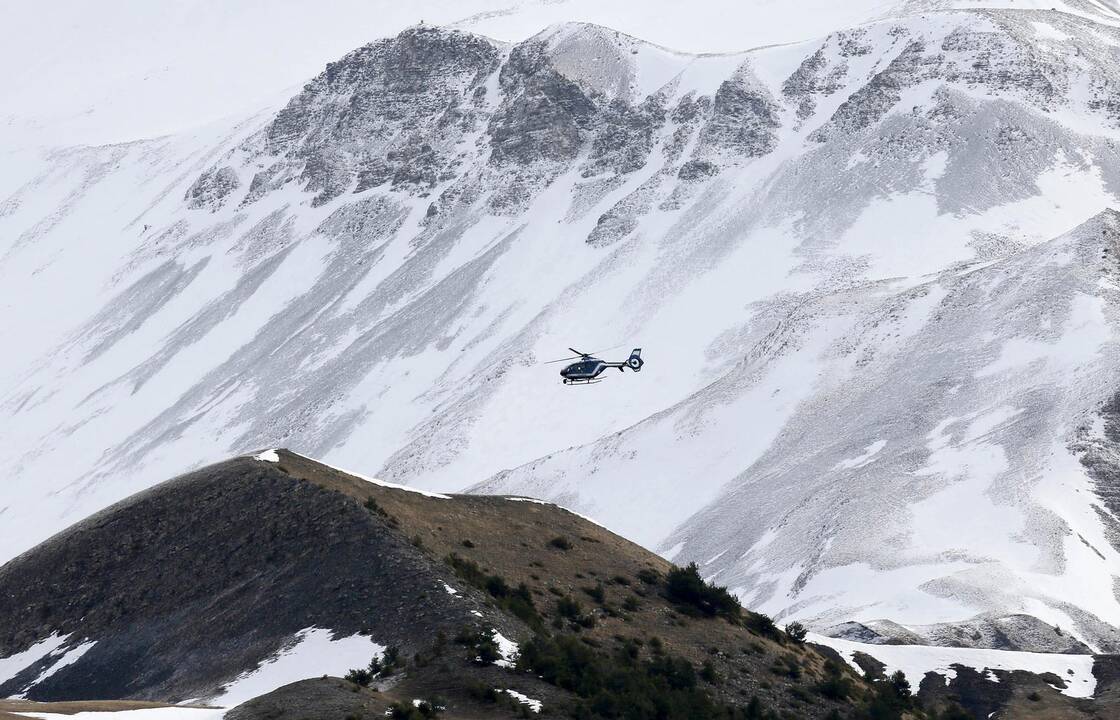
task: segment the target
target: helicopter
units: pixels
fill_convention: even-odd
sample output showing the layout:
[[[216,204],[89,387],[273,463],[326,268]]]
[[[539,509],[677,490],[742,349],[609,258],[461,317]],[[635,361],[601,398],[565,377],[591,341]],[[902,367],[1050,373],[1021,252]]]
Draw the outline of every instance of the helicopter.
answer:
[[[600,382],[599,375],[609,368],[617,368],[621,373],[627,368],[639,373],[644,363],[640,356],[642,348],[634,348],[627,360],[620,362],[608,362],[573,348],[568,348],[576,356],[551,361],[545,364],[576,360],[563,368],[560,372],[564,385],[589,384]]]

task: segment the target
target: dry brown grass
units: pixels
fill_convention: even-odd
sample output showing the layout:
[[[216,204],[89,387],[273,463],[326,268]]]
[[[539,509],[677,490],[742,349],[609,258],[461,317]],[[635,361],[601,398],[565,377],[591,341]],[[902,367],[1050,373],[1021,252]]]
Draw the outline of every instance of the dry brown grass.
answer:
[[[418,538],[422,549],[440,560],[452,553],[476,563],[485,572],[502,576],[511,587],[523,583],[530,588],[537,608],[549,626],[559,597],[577,599],[585,613],[594,612],[596,627],[579,630],[581,637],[608,649],[623,638],[659,639],[668,652],[690,659],[697,667],[710,660],[721,676],[734,678],[734,687],[762,695],[784,695],[791,685],[805,686],[816,678],[823,678],[825,658],[810,648],[789,643],[781,644],[721,619],[691,618],[673,608],[658,592],[638,579],[638,572],[649,568],[664,576],[673,564],[637,545],[558,506],[487,496],[456,495],[453,502],[403,490],[378,486],[282,450],[279,469],[293,476],[345,494],[364,504],[370,498],[397,523],[399,532],[409,538]],[[777,658],[793,655],[804,674],[798,682],[774,675],[767,669]],[[600,604],[583,590],[602,585],[605,602]],[[550,539],[564,537],[572,546],[566,551],[550,545]],[[639,608],[628,612],[622,608],[628,597],[635,599]],[[623,577],[629,585],[614,580]]]

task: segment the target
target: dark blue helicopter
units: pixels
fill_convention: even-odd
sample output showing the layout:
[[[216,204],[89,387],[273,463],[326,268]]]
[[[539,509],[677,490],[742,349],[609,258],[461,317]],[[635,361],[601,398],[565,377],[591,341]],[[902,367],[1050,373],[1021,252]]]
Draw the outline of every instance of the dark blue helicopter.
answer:
[[[639,373],[644,363],[640,356],[642,348],[634,348],[626,362],[609,362],[572,348],[568,349],[577,354],[573,357],[556,360],[550,362],[566,362],[574,359],[578,360],[566,366],[560,372],[563,384],[589,384],[600,382],[599,375],[609,368],[617,368],[622,372],[627,368]]]

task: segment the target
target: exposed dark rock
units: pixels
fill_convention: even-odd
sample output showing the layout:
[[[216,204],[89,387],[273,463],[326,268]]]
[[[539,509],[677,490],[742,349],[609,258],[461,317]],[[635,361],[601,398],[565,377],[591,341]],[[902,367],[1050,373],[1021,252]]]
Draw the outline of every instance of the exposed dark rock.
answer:
[[[665,123],[666,113],[663,96],[653,95],[635,108],[621,100],[616,100],[608,105],[599,117],[595,135],[591,143],[590,156],[583,169],[584,177],[610,172],[624,174],[638,170],[646,164],[653,146],[655,132]]]
[[[717,174],[719,169],[714,163],[704,160],[690,160],[682,165],[678,172],[678,177],[684,181],[698,180],[713,176]]]
[[[739,157],[758,157],[769,153],[777,143],[776,129],[779,125],[776,106],[761,88],[749,85],[744,77],[739,76],[721,84],[714,97],[711,115],[702,132],[701,141],[707,147]]]
[[[576,83],[560,75],[549,63],[543,47],[529,41],[514,48],[500,74],[500,83],[505,96],[503,103],[491,120],[489,127],[492,144],[491,162],[500,165],[529,165],[543,160],[561,162],[574,160],[583,142],[585,132],[590,129],[596,110],[595,104]]]
[[[53,633],[73,635],[69,645],[97,641],[80,660],[32,687],[28,697],[40,700],[115,698],[182,700],[204,696],[272,654],[303,628],[322,627],[344,636],[365,632],[382,645],[397,645],[410,654],[421,649],[417,639],[452,635],[475,620],[470,601],[447,603],[439,578],[450,577],[447,568],[393,531],[389,519],[365,509],[351,497],[286,475],[277,464],[242,458],[205,468],[158,486],[103,511],[0,568],[0,617],[6,618],[0,638],[0,657],[21,651]],[[0,687],[3,696],[19,692],[43,669],[36,664]]]
[[[241,185],[236,171],[232,167],[225,166],[205,171],[188,189],[185,198],[192,209],[205,208],[212,210],[216,210],[222,206],[228,196]]]
[[[315,204],[322,204],[354,187],[358,192],[391,180],[395,189],[429,190],[443,175],[450,161],[449,149],[484,119],[477,105],[484,100],[484,81],[498,69],[500,51],[495,44],[476,35],[419,26],[390,39],[368,45],[331,64],[279,113],[266,132],[265,152],[284,158],[259,179],[271,186],[296,173],[308,190],[316,193]],[[249,201],[258,196],[251,188]]]

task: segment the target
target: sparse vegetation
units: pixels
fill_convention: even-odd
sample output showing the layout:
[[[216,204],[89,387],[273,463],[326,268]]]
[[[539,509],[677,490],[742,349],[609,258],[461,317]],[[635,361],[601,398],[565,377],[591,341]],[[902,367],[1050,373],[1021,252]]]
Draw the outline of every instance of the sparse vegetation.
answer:
[[[827,660],[824,666],[826,677],[814,686],[815,691],[827,699],[839,701],[847,698],[851,691],[852,681],[844,675],[843,668],[833,660]]]
[[[374,679],[388,677],[401,665],[400,660],[399,649],[394,646],[390,646],[380,657],[373,657],[367,667],[349,670],[345,676],[345,679],[363,687],[368,687]]]
[[[807,629],[799,622],[794,621],[785,625],[785,633],[792,641],[798,644],[803,644],[807,635]]]
[[[896,671],[886,679],[872,682],[874,693],[868,703],[865,716],[871,720],[894,720],[915,709],[915,701],[911,693],[910,685],[902,671]]]
[[[775,660],[770,669],[774,674],[794,679],[800,678],[802,671],[797,658],[791,655],[785,655]]]
[[[745,612],[745,625],[752,631],[759,635],[780,641],[782,634],[769,616],[765,614],[750,612]]]
[[[572,620],[576,620],[582,613],[582,608],[577,600],[566,596],[557,600],[555,607],[557,614],[561,617]]]
[[[557,536],[548,541],[548,546],[564,551],[570,550],[572,547],[572,543],[566,538],[562,536]]]
[[[486,573],[473,561],[451,554],[445,560],[461,578],[473,585],[484,590],[493,597],[499,606],[516,616],[535,630],[543,629],[543,621],[536,608],[529,588],[523,583],[512,589],[500,575]]]
[[[368,668],[349,669],[344,678],[349,681],[363,687],[367,687],[372,683],[373,675]]]
[[[370,513],[383,518],[387,521],[394,527],[399,527],[399,523],[397,519],[382,508],[373,497],[368,497],[363,505]]]
[[[707,616],[720,616],[736,622],[742,614],[742,608],[737,599],[728,592],[726,588],[705,582],[700,575],[696,563],[691,563],[684,568],[674,567],[666,577],[666,593],[669,600],[681,607],[682,611],[691,614],[701,614]]]
[[[502,657],[496,642],[491,635],[474,628],[462,628],[454,639],[456,643],[468,647],[471,652],[471,660],[484,665],[492,664]]]
[[[386,716],[394,720],[423,720],[436,717],[443,711],[442,701],[437,699],[431,699],[412,704],[406,704],[395,701],[386,712]]]
[[[595,586],[582,588],[583,591],[597,603],[602,604],[605,602],[605,587],[600,583]]]
[[[582,701],[572,714],[578,718],[625,718],[629,720],[699,720],[703,718],[762,718],[761,709],[752,717],[743,709],[718,703],[697,684],[698,676],[694,667],[686,659],[665,655],[643,660],[633,646],[626,645],[609,654],[595,650],[574,636],[562,635],[554,638],[537,637],[523,647],[518,662],[519,669],[533,673],[547,682],[577,695]]]
[[[656,585],[660,583],[661,579],[661,575],[657,571],[650,568],[644,568],[637,573],[637,579],[641,582],[650,585]]]

